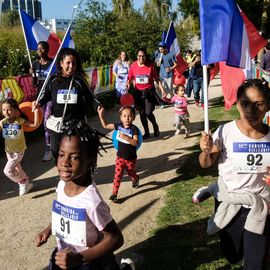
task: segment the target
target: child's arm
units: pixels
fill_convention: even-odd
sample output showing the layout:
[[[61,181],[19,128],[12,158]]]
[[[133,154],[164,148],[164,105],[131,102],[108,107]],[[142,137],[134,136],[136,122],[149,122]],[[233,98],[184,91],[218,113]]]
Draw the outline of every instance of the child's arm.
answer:
[[[25,121],[25,124],[30,127],[37,127],[37,126],[39,122],[39,118],[38,109],[35,104],[35,102],[32,103],[32,107],[34,110],[34,122],[31,122],[28,120]]]
[[[47,241],[51,234],[51,222],[45,229],[36,235],[35,240],[36,247],[38,247],[42,245],[47,242]]]
[[[114,124],[110,123],[107,123],[107,122],[104,116],[104,111],[105,111],[103,107],[101,107],[101,106],[97,108],[98,116],[99,114],[100,121],[103,127],[104,128],[109,129],[113,129],[111,130],[115,129],[115,128]]]
[[[131,145],[136,146],[138,145],[139,141],[138,135],[135,135],[134,133],[133,137],[134,138],[132,138],[121,132],[120,131],[120,136],[119,134],[120,138],[121,138],[125,140],[131,144]]]
[[[116,250],[122,246],[124,241],[123,236],[118,226],[114,220],[113,220],[104,228],[103,232],[104,236],[101,242],[98,243],[98,244],[79,253],[76,253],[67,248],[61,251],[57,252],[55,257],[56,263],[61,269],[70,269],[77,266],[81,265],[83,263],[99,258]]]
[[[202,151],[199,156],[199,162],[201,166],[201,167],[205,168],[209,167],[215,163],[218,157],[220,152],[216,145],[213,144],[212,136],[209,134],[204,133],[206,132],[202,132],[202,135],[200,141],[200,147]]]

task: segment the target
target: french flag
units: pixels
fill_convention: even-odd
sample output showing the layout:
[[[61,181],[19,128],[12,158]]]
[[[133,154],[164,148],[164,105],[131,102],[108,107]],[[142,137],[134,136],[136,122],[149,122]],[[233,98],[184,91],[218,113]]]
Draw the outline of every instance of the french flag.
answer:
[[[37,46],[40,41],[47,41],[49,44],[49,57],[53,58],[56,54],[61,43],[61,41],[57,36],[57,35],[51,32],[37,21],[29,15],[23,10],[20,10],[20,15],[22,22],[23,31],[24,31],[27,43],[28,48],[31,50],[37,50]]]
[[[238,88],[246,78],[250,78],[251,74],[251,58],[255,57],[260,49],[264,47],[267,43],[261,36],[250,20],[247,17],[239,8],[234,0],[199,0],[200,8],[201,41],[202,45],[202,64],[205,65],[220,62],[220,70],[222,86],[225,102],[225,108],[229,109],[236,102],[236,94]]]
[[[169,26],[165,40],[169,52],[173,52],[175,54],[177,61],[177,65],[175,69],[174,70],[174,75],[182,75],[184,71],[188,68],[188,64],[185,62],[180,53],[180,47],[177,38],[173,22],[171,21],[170,25]]]

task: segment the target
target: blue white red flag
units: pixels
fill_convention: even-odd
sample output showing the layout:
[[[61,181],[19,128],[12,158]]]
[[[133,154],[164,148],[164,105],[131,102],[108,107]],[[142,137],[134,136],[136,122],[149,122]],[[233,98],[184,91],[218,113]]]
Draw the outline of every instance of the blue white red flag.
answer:
[[[259,33],[252,23],[236,4],[234,0],[199,0],[200,8],[201,39],[202,43],[202,64],[206,65],[213,63],[220,62],[220,71],[222,88],[225,102],[225,108],[228,109],[236,102],[236,96],[237,90],[244,80],[251,77],[251,59],[255,57],[260,49],[268,43]]]
[[[177,61],[177,65],[175,69],[174,70],[174,75],[181,75],[187,69],[188,65],[184,60],[181,55],[180,52],[180,47],[177,38],[173,22],[171,22],[168,29],[167,34],[165,41],[166,44],[169,52],[173,52],[175,54]]]
[[[266,41],[261,37],[256,29],[239,8],[234,0],[199,0],[200,6],[200,19],[201,31],[202,53],[202,64],[205,65],[223,61],[228,65],[235,67],[246,68],[250,68],[250,58],[255,57],[260,48],[264,47],[266,45]]]
[[[69,28],[64,40],[62,41],[63,43],[62,48],[71,48],[75,49],[75,45],[74,41],[71,36],[71,28]]]
[[[29,15],[23,10],[19,10],[21,16],[23,31],[24,31],[28,48],[31,50],[37,50],[37,46],[40,41],[47,41],[49,44],[49,57],[54,58],[55,55],[61,43],[61,41],[57,36],[56,34],[51,32],[37,21]]]

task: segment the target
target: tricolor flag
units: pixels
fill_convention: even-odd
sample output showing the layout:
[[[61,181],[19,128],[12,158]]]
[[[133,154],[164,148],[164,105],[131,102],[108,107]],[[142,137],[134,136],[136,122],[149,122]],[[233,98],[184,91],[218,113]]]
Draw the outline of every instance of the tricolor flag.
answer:
[[[177,65],[175,69],[174,70],[174,75],[182,75],[185,70],[187,69],[188,65],[184,60],[181,55],[180,52],[180,46],[179,46],[173,22],[171,22],[168,29],[166,39],[165,37],[165,42],[167,45],[168,51],[172,52],[175,54],[177,61]]]
[[[225,107],[229,108],[236,102],[236,93],[238,88],[245,79],[249,77],[248,74],[251,74],[251,58],[254,58],[260,49],[264,47],[268,42],[262,38],[259,33],[243,12],[239,8],[234,0],[199,0],[200,8],[201,41],[202,43],[202,64],[205,65],[218,62],[225,62],[220,64],[220,68],[223,94],[225,99]]]
[[[37,44],[41,41],[47,41],[49,44],[49,57],[54,58],[55,55],[61,43],[61,41],[57,36],[56,34],[51,32],[37,21],[29,15],[23,10],[19,10],[21,16],[22,22],[23,31],[24,31],[27,44],[28,48],[31,50],[37,50]]]
[[[71,28],[69,28],[67,33],[63,41],[62,41],[63,43],[62,48],[71,48],[75,49],[75,45],[74,41],[71,36]]]

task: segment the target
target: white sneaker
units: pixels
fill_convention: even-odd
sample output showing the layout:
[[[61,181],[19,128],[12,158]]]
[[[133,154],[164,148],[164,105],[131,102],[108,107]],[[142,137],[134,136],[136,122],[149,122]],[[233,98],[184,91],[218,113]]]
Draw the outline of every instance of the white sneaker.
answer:
[[[27,194],[33,187],[33,182],[32,184],[29,180],[27,181],[23,184],[19,184],[19,196],[21,196]]]
[[[121,260],[121,264],[120,269],[123,270],[121,269],[126,270],[135,270],[135,267],[134,262],[129,258],[125,258],[127,259],[122,258]]]
[[[190,130],[186,129],[185,132],[185,138],[188,138],[190,135]]]
[[[178,128],[175,133],[175,135],[179,135],[181,132],[180,128],[179,130]]]
[[[52,153],[50,149],[47,149],[44,154],[42,161],[46,162],[52,160],[53,158]]]

